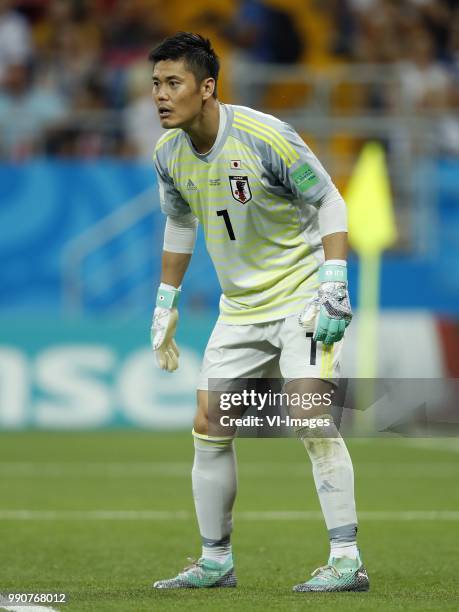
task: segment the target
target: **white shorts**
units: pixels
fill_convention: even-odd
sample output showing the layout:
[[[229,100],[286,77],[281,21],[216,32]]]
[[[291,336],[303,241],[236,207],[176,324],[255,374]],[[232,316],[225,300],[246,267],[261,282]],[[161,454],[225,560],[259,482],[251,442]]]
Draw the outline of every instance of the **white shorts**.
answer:
[[[217,321],[206,348],[199,378],[198,389],[208,390],[208,379],[281,378],[285,380],[302,378],[333,379],[340,377],[340,359],[343,340],[328,346],[313,340],[313,330],[302,328],[298,322],[298,314],[280,320],[258,324],[240,325],[230,325]]]

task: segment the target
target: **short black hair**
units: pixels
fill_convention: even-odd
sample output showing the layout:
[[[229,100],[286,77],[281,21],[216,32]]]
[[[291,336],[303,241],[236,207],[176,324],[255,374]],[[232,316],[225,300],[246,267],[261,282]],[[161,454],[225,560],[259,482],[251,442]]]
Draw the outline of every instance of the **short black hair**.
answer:
[[[217,83],[220,65],[219,59],[212,47],[210,40],[205,38],[198,34],[187,32],[179,32],[165,39],[156,47],[150,53],[148,59],[154,64],[160,61],[167,60],[176,60],[183,59],[189,69],[194,75],[197,83],[200,83],[203,79],[211,77],[215,80],[215,89],[213,95],[216,99],[217,93]]]

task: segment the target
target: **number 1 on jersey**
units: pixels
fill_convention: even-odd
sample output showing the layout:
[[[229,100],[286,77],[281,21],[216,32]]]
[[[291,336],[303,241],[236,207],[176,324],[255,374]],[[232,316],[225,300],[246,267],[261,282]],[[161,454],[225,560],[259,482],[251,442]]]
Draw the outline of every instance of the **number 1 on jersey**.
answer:
[[[220,210],[216,211],[217,216],[223,216],[226,227],[227,230],[230,238],[230,240],[236,240],[235,236],[231,222],[227,209],[222,209],[224,210]]]

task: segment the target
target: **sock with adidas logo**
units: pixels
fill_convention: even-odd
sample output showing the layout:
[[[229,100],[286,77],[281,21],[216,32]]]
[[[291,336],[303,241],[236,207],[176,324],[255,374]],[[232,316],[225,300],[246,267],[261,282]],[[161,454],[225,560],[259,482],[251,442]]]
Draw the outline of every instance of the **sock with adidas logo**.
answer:
[[[309,455],[312,465],[315,484],[328,532],[331,545],[335,547],[331,556],[346,556],[350,558],[357,558],[358,552],[356,543],[357,521],[354,494],[354,475],[352,462],[345,443],[335,426],[327,428],[326,433],[319,430],[312,431],[306,428],[300,430],[296,433],[302,441]]]

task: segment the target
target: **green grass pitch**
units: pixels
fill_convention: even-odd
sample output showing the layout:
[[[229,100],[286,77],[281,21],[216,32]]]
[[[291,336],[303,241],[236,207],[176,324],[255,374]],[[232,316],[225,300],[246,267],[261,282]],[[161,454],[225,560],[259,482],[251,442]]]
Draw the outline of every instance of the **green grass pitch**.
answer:
[[[458,610],[457,550],[459,515],[458,454],[451,440],[434,440],[432,445],[397,439],[352,440],[348,443],[355,466],[358,510],[362,511],[358,539],[371,581],[370,593],[320,594],[293,593],[290,588],[327,560],[328,546],[325,527],[315,514],[319,511],[308,458],[302,446],[295,440],[238,440],[239,492],[235,510],[234,551],[239,585],[237,589],[155,591],[150,586],[155,579],[170,577],[187,564],[187,556],[199,557],[199,540],[193,512],[190,477],[193,443],[189,433],[114,432],[52,433],[0,433],[0,592],[67,592],[69,604],[52,606],[63,612],[206,610],[212,611],[273,610],[380,610]],[[309,518],[279,512],[312,512]]]

